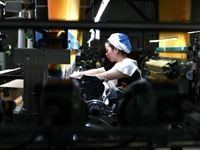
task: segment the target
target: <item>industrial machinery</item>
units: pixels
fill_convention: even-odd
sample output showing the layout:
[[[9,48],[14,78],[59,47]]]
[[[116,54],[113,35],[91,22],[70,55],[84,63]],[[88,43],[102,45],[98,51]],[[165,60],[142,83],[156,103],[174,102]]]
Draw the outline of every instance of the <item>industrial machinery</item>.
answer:
[[[13,110],[15,109],[16,105],[15,101],[12,101],[0,100],[0,124],[2,125],[6,123],[7,122],[11,122],[13,119]]]
[[[102,97],[104,90],[103,82],[108,82],[104,80],[101,81],[94,76],[88,76],[84,75],[81,79],[53,80],[48,81],[47,84],[41,86],[38,91],[39,92],[40,114],[41,119],[40,126],[43,134],[39,136],[44,137],[39,141],[45,143],[52,140],[52,142],[49,147],[63,148],[68,147],[69,149],[80,148],[94,148],[92,142],[99,148],[123,148],[128,147],[132,143],[135,148],[138,143],[142,144],[138,147],[151,147],[152,143],[156,143],[158,147],[164,147],[166,143],[170,142],[170,135],[179,138],[185,135],[191,135],[181,129],[177,131],[169,126],[173,124],[177,124],[183,120],[185,114],[192,110],[192,104],[187,94],[181,94],[179,87],[175,84],[169,83],[151,82],[147,79],[143,79],[133,82],[124,92],[116,90],[108,90],[106,98],[112,101],[108,104],[104,102],[105,97]],[[94,93],[93,89],[90,88],[95,85],[99,90]],[[170,90],[172,94],[167,94],[165,90]],[[111,146],[102,144],[106,142],[111,144]],[[156,136],[155,132],[161,133]],[[158,139],[162,137],[162,142]],[[35,145],[37,142],[33,142]]]
[[[124,91],[117,89],[110,88],[106,79],[100,80],[94,76],[89,76],[85,75],[80,79],[71,78],[66,80],[56,79],[51,79],[46,82],[35,87],[35,103],[38,105],[37,126],[32,126],[31,131],[36,134],[31,134],[31,139],[26,143],[22,143],[13,144],[13,148],[26,148],[26,146],[32,146],[37,145],[49,148],[64,148],[72,149],[81,148],[92,149],[96,147],[101,148],[113,148],[122,149],[131,147],[140,148],[155,147],[151,144],[156,144],[156,147],[167,147],[167,143],[173,142],[174,146],[179,146],[170,139],[171,136],[179,138],[182,138],[183,135],[187,135],[187,138],[193,135],[189,132],[186,132],[181,129],[177,131],[169,127],[171,124],[177,124],[182,121],[186,113],[192,110],[192,104],[187,94],[181,94],[179,87],[175,84],[170,83],[152,82],[144,78],[134,82]],[[19,135],[30,132],[30,128],[22,128]],[[9,125],[7,129],[2,127],[3,131],[1,135],[10,130]],[[109,88],[106,91],[103,82],[107,83]],[[171,91],[171,94],[166,93],[167,89]],[[17,129],[18,125],[12,126],[12,130],[16,127]],[[110,103],[104,103],[107,98]],[[94,89],[91,87],[98,87],[98,89]],[[105,144],[110,142],[110,145]],[[154,134],[158,132],[160,134]]]
[[[176,84],[180,87],[182,93],[186,93],[191,101],[192,106],[192,109],[184,116],[183,121],[179,123],[179,127],[180,126],[186,130],[192,132],[197,132],[198,128],[199,127],[195,127],[199,124],[199,120],[197,116],[199,116],[199,66],[199,61],[198,57],[199,47],[199,36],[197,32],[193,48],[191,47],[178,47],[165,48],[164,50],[160,48],[155,49],[158,53],[162,52],[162,55],[155,57],[154,56],[150,58],[146,59],[143,60],[143,72],[145,77],[151,80],[159,80],[163,82],[172,82]],[[176,55],[175,57],[173,56]]]
[[[70,50],[67,48],[68,34],[66,34],[65,39],[60,41],[65,43],[64,49],[53,49],[41,47],[41,43],[49,44],[56,39],[51,40],[45,37],[35,40],[39,43],[37,48],[16,48],[14,51],[15,57],[14,59],[15,63],[19,63],[23,65],[24,90],[23,97],[24,103],[19,113],[15,117],[13,123],[1,128],[0,138],[13,136],[7,140],[0,140],[1,148],[7,148],[24,149],[28,148],[39,149],[43,148],[50,149],[101,149],[108,148],[115,149],[144,148],[153,149],[159,147],[182,147],[187,139],[187,146],[194,146],[194,139],[199,139],[199,130],[196,123],[196,130],[187,130],[188,128],[182,125],[191,123],[187,120],[184,123],[185,115],[193,109],[192,101],[187,89],[170,82],[173,78],[174,81],[178,80],[191,81],[191,64],[176,60],[166,60],[150,59],[146,60],[143,68],[146,72],[145,78],[134,82],[123,91],[118,88],[111,88],[108,81],[105,79],[99,80],[97,77],[84,75],[81,79],[70,78],[65,80],[52,78],[48,77],[48,70],[47,65],[50,63],[56,64],[65,63],[70,63]],[[162,82],[150,81],[153,77],[159,77]],[[181,125],[186,128],[179,128],[174,130],[173,125]],[[23,125],[19,127],[16,121],[23,122]],[[17,139],[22,136],[25,138],[21,141]],[[104,83],[108,85],[108,89],[105,89]],[[93,62],[89,67],[95,67]],[[197,141],[196,145],[200,145]],[[86,65],[85,69],[89,66]]]
[[[156,57],[151,57],[153,58],[145,59],[144,58],[143,65],[143,76],[151,80],[155,80],[170,81],[180,85],[183,93],[191,94],[190,92],[192,88],[193,72],[193,67],[194,63],[191,61],[185,61],[181,59],[177,59],[173,58],[173,59],[168,58]]]
[[[89,119],[86,126],[90,126],[91,127],[95,126],[101,128],[106,127],[104,126],[110,127],[114,127],[118,126],[118,122],[116,117],[117,113],[116,111],[117,109],[117,105],[120,99],[121,97],[122,99],[123,92],[121,89],[116,87],[115,89],[112,88],[109,83],[106,79],[99,80],[96,76],[86,75],[85,75],[80,79],[72,79],[78,81],[80,90],[81,92],[81,96],[87,107],[88,115]],[[107,87],[109,88],[106,89],[104,84],[103,83],[107,84],[108,86]]]

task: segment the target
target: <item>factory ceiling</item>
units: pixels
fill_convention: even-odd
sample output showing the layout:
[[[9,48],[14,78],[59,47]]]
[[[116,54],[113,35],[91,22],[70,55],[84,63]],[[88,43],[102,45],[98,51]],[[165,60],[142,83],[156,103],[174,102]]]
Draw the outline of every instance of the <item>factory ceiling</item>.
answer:
[[[127,12],[128,13],[132,12],[134,13],[128,15],[131,16],[136,15],[142,19],[142,21],[150,22],[157,21],[158,19],[158,1],[160,0],[110,0],[108,7],[105,11],[102,16],[101,22],[116,21],[138,21],[136,20],[132,20],[127,14],[127,16],[113,16],[114,12],[112,12],[111,8],[116,7],[112,10],[117,11],[115,10],[120,11],[123,15]],[[86,20],[88,20],[92,21],[93,17],[97,11],[102,1],[103,0],[85,0],[85,4],[80,6],[80,9],[85,8],[85,12]],[[199,5],[200,1],[198,0],[192,0],[191,17],[192,21],[199,21]],[[145,1],[147,4],[151,4],[154,5],[154,15],[153,13],[151,17],[149,13],[150,12],[145,12],[142,7],[142,2],[144,5]],[[41,7],[38,9],[38,13],[39,19],[43,19],[42,20],[47,18],[47,8]],[[37,4],[40,5],[47,5],[47,0],[37,0]],[[5,2],[7,0],[0,0],[1,2]],[[33,0],[23,0],[25,1],[29,1],[31,2]],[[81,2],[84,0],[80,0]],[[15,1],[17,0],[12,0]]]
[[[140,17],[142,21],[150,22],[159,20],[158,19],[158,16],[154,16],[157,14],[158,8],[158,0],[110,0],[110,1],[106,9],[102,15],[100,22],[119,21],[126,21],[130,22],[135,21],[137,20],[132,20],[133,14],[137,16],[137,18]],[[87,20],[88,20],[93,19],[98,10],[98,9],[101,4],[102,0],[86,0],[86,5],[81,7],[86,9],[85,13],[86,19]],[[150,15],[148,11],[144,12],[144,8],[140,8],[146,3],[151,4],[150,6],[154,5],[153,6],[153,12],[154,17],[148,15]],[[89,15],[90,15],[89,19],[86,17]],[[122,13],[121,14],[121,15],[118,14]],[[116,16],[115,14],[116,12]]]
[[[100,22],[119,21],[127,21],[131,22],[133,21],[137,21],[136,19],[132,20],[133,14],[137,16],[138,19],[140,17],[142,21],[150,22],[158,20],[157,19],[156,13],[158,6],[158,0],[110,0],[109,4],[103,14],[102,15]],[[102,0],[85,0],[84,6],[83,4],[82,6],[81,4],[80,9],[85,9],[85,20],[88,21],[93,21],[94,17],[97,12]],[[145,2],[149,4],[150,3],[155,6],[151,9],[155,9],[155,13],[153,15],[155,16],[148,16],[150,15],[149,12],[145,12],[143,8],[143,5]],[[47,8],[43,7],[39,7],[38,10],[38,19],[42,19],[41,20],[47,19]],[[39,5],[43,6],[47,5],[47,0],[37,0],[37,5]],[[4,2],[7,0],[2,0],[0,1]],[[117,12],[117,16],[113,14]],[[26,1],[30,1],[31,3],[31,0],[24,0]],[[81,0],[81,2],[82,4],[83,0]]]

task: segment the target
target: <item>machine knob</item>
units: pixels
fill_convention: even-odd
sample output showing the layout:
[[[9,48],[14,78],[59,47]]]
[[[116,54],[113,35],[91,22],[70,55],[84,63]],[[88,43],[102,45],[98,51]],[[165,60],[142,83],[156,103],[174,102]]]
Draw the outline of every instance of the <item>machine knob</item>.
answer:
[[[90,109],[90,114],[94,116],[99,116],[100,114],[100,108],[97,106],[92,106]]]

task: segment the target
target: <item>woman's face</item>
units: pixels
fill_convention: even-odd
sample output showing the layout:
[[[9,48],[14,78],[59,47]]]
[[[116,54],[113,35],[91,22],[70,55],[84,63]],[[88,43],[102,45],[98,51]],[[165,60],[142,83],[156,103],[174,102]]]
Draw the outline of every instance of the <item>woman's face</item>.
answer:
[[[105,43],[105,46],[106,54],[105,54],[107,57],[111,62],[115,62],[116,60],[116,49],[112,49],[109,45],[109,43]]]

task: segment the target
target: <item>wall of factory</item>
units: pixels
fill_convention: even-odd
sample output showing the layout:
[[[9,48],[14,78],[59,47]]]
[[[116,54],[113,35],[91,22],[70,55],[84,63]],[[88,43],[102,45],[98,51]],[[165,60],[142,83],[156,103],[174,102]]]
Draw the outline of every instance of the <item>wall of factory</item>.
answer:
[[[199,10],[200,5],[200,1],[198,0],[192,0],[191,9],[191,20],[189,21],[194,22],[199,22],[200,20],[200,8]],[[196,34],[190,34],[190,41],[189,45],[191,46],[194,45],[195,41]]]
[[[47,0],[48,8],[48,16],[49,20],[59,20],[74,21],[78,21],[79,19],[79,14],[80,0],[51,0]],[[78,32],[78,30],[70,30],[70,31],[76,39],[77,38]]]
[[[166,32],[160,31],[159,34],[159,39],[163,39],[176,37],[178,39],[176,40],[159,42],[159,48],[157,49],[160,57],[175,58],[187,59],[187,50],[189,45],[190,35],[186,32],[172,31],[174,32]],[[179,0],[175,1],[169,0],[167,1],[163,0],[159,0],[159,22],[172,22],[185,23],[189,22],[189,21],[191,17],[191,0]],[[170,4],[174,3],[173,4],[173,5]]]
[[[173,22],[186,23],[190,20],[191,16],[191,0],[175,0],[177,1],[169,0],[167,1],[163,0],[159,0],[159,21],[162,22]],[[163,42],[159,42],[159,47],[175,47],[188,46],[189,44],[189,36],[187,32],[160,32],[159,35],[159,39],[161,39],[173,37],[177,37],[178,39],[173,41]]]

